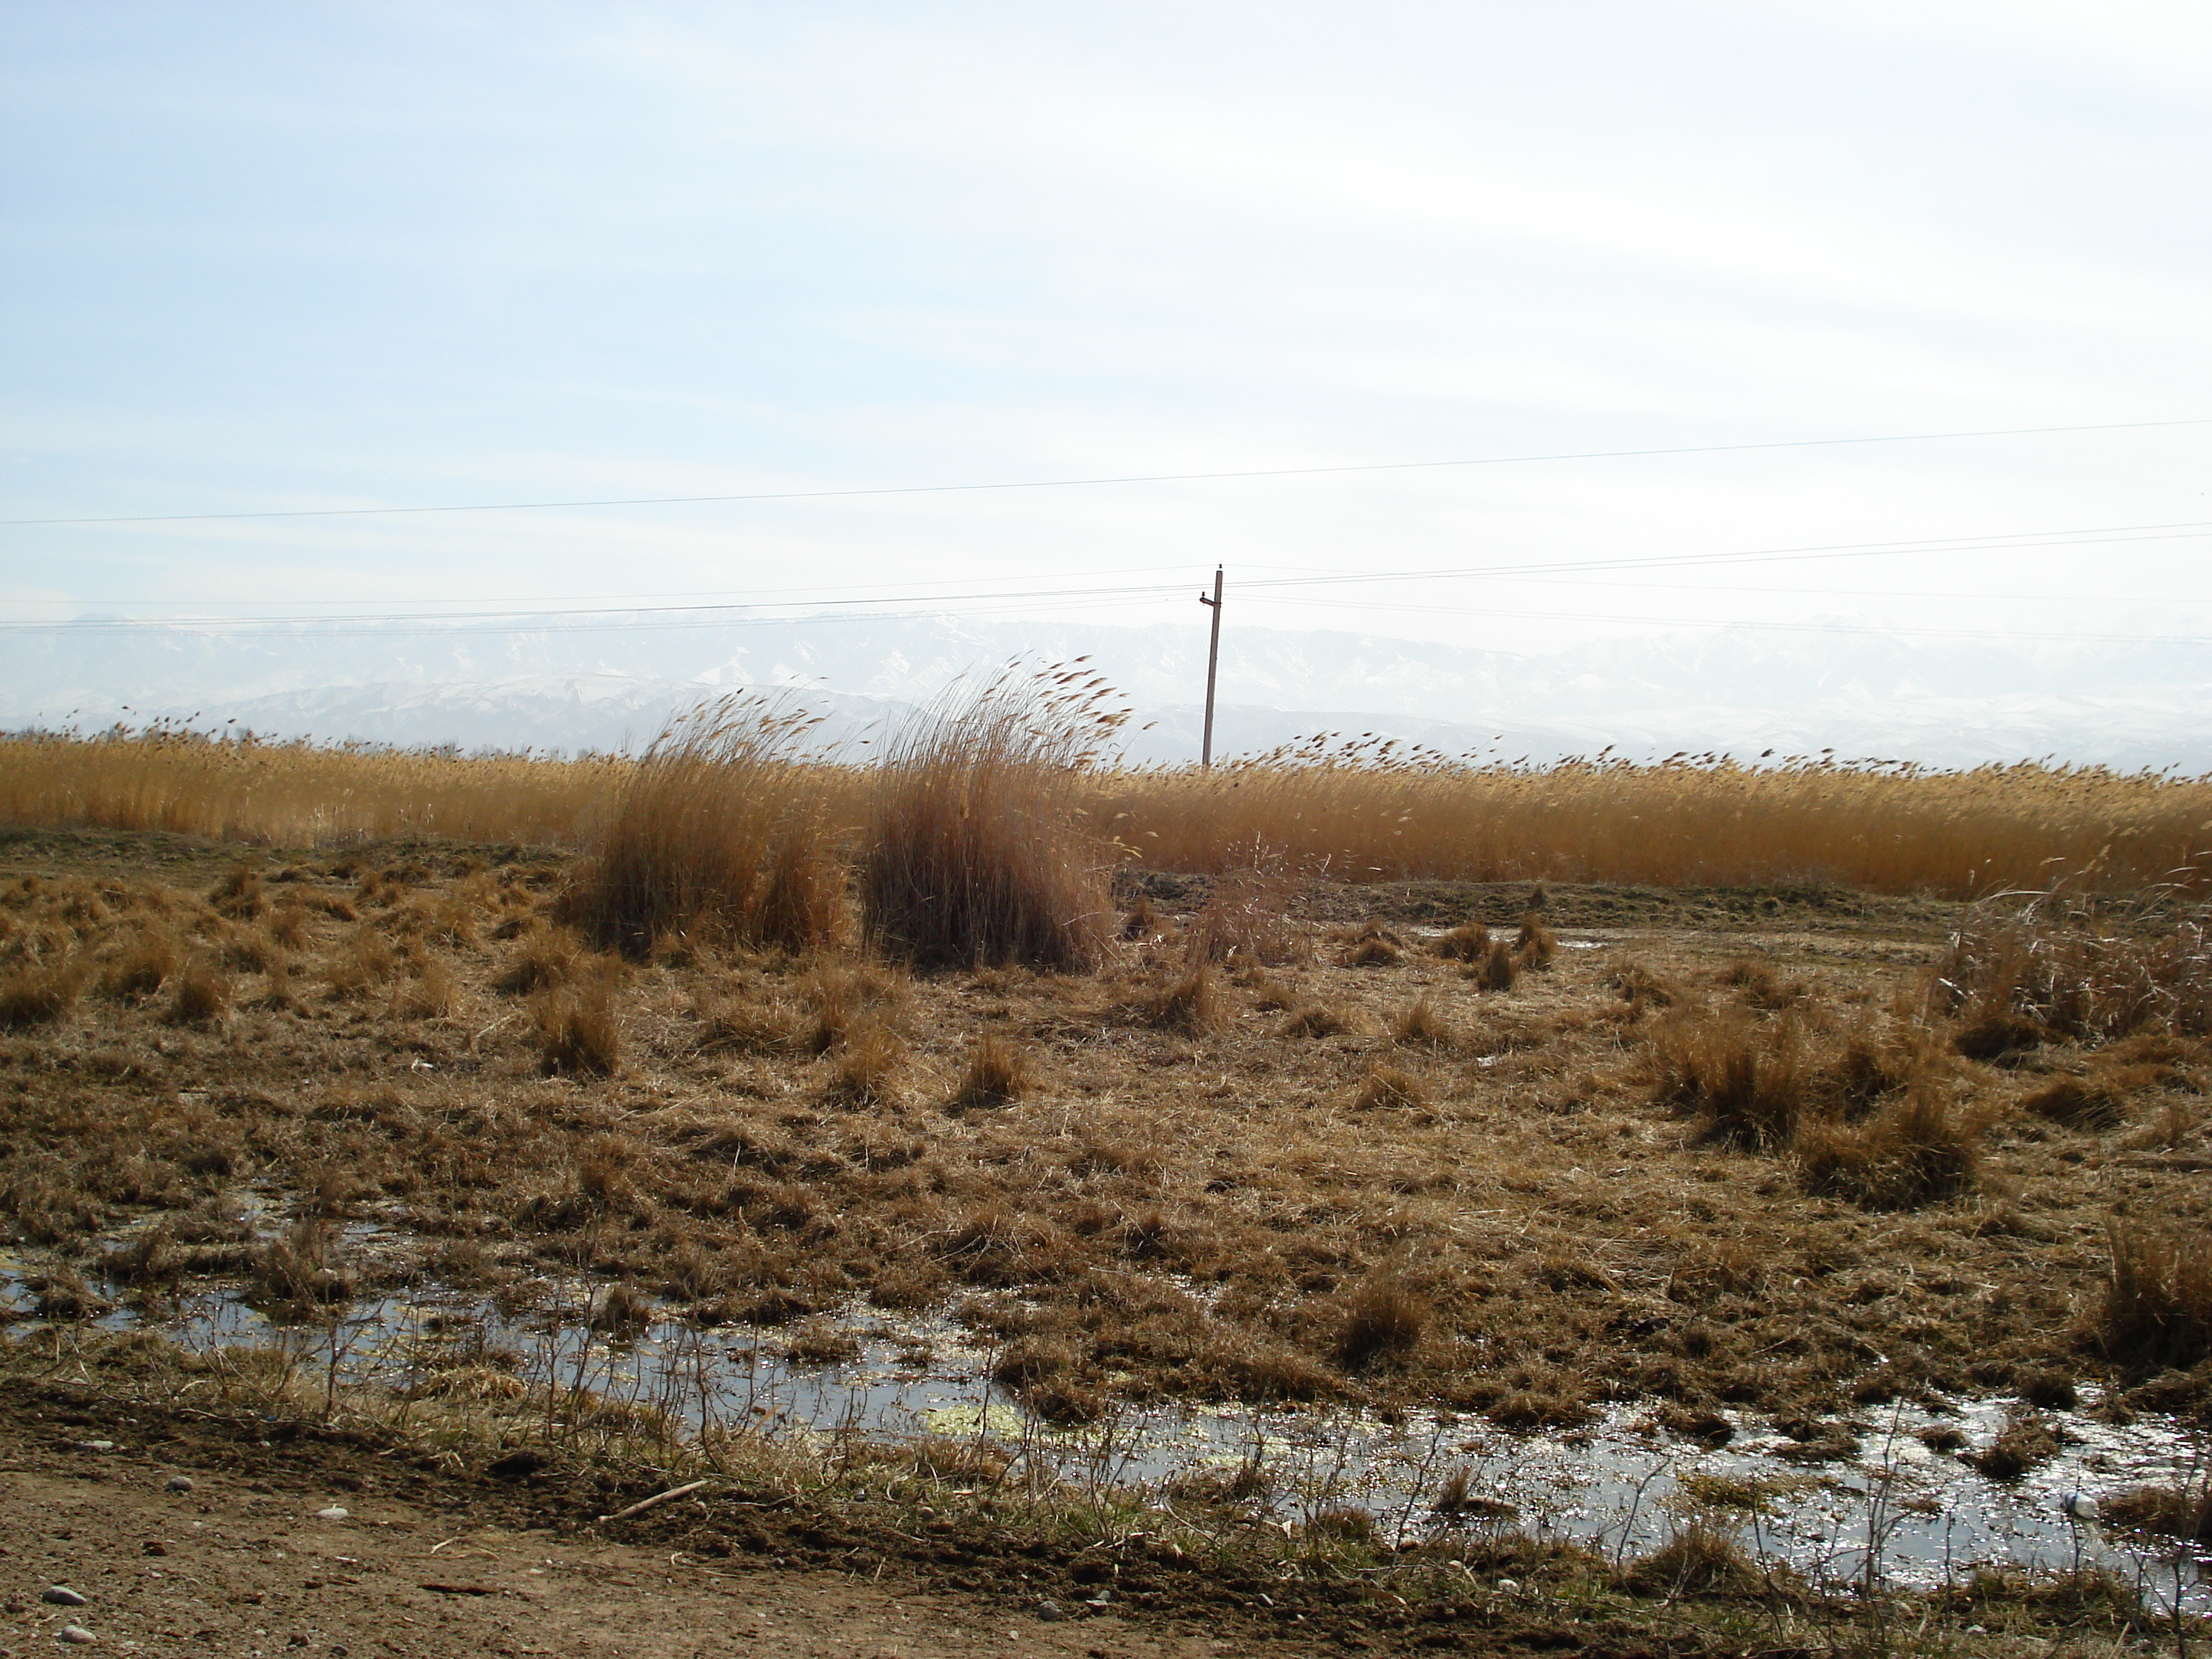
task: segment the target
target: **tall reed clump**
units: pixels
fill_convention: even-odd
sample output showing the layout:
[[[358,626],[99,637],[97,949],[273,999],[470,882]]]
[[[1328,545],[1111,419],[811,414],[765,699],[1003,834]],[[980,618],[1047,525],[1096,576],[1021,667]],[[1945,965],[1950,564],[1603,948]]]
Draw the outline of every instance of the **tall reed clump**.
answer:
[[[740,694],[708,702],[670,721],[621,784],[594,851],[563,902],[566,918],[598,945],[641,959],[658,938],[672,932],[701,931],[796,951],[834,939],[842,928],[845,877],[831,823],[831,793],[839,773],[805,759],[803,750],[818,720],[771,697]]]
[[[1018,963],[1080,971],[1097,964],[1119,932],[1110,895],[1110,845],[1084,822],[1076,786],[1127,715],[1103,707],[1112,694],[1079,663],[1033,671],[1012,664],[978,692],[949,694],[896,734],[879,763],[860,873],[860,903],[868,931],[884,950],[923,967]]]

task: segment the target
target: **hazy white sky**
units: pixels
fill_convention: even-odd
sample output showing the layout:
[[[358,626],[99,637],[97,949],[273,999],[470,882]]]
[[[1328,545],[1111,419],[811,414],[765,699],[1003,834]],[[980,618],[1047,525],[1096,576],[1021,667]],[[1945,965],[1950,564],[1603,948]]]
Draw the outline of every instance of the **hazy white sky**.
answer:
[[[2197,3],[1159,4],[136,4],[9,0],[0,7],[0,516],[11,520],[860,489],[1744,444],[1892,434],[2212,417],[2212,11]],[[0,617],[432,610],[649,597],[856,597],[1159,585],[1063,602],[1099,619],[1202,623],[1191,593],[1218,559],[1233,581],[2183,525],[2188,530],[2046,545],[1562,576],[1235,588],[1243,619],[1511,644],[1721,617],[2052,633],[2206,632],[2212,424],[2142,430],[1182,483],[570,511],[0,529]]]

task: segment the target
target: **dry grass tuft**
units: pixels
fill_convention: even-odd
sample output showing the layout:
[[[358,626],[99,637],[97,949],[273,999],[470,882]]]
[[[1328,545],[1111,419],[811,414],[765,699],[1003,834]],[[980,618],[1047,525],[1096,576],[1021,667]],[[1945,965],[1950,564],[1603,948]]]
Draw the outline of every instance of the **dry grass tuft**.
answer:
[[[2158,1538],[2179,1540],[2202,1547],[2212,1547],[2212,1486],[2196,1491],[2182,1486],[2135,1487],[2106,1496],[2100,1503],[2104,1524],[2127,1532]]]
[[[1428,1091],[1419,1079],[1410,1073],[1392,1066],[1376,1065],[1370,1070],[1354,1097],[1353,1104],[1357,1109],[1425,1107],[1430,1103]]]
[[[1416,1000],[1396,1021],[1392,1029],[1393,1040],[1402,1045],[1443,1048],[1455,1045],[1459,1036],[1447,1020],[1436,1011],[1431,1001],[1425,994]]]
[[[1435,954],[1443,958],[1475,963],[1486,963],[1491,951],[1492,939],[1489,927],[1479,921],[1469,921],[1451,929],[1439,937],[1432,947]]]
[[[1023,675],[1010,670],[963,702],[943,701],[896,736],[880,762],[860,876],[861,907],[870,933],[888,951],[924,967],[959,968],[1018,963],[1077,971],[1095,967],[1107,954],[1117,929],[1110,897],[1109,845],[1079,822],[1076,788],[1081,774],[1125,716],[1103,711],[1103,682],[1079,665]]]
[[[1800,1121],[1795,1146],[1801,1176],[1808,1190],[1842,1196],[1869,1209],[1905,1210],[1957,1196],[1975,1184],[1979,1164],[1980,1125],[1954,1107],[1938,1088],[1917,1087],[1856,1124],[1817,1118]]]
[[[741,694],[706,702],[666,726],[623,781],[596,851],[562,902],[564,915],[597,945],[641,960],[663,934],[702,930],[797,951],[833,940],[842,929],[843,881],[828,816],[829,769],[806,763],[801,754],[819,721],[776,699]]]
[[[1559,947],[1556,937],[1533,909],[1523,919],[1517,931],[1514,944],[1514,958],[1516,965],[1524,970],[1539,971],[1548,969],[1555,960]]]
[[[1317,1003],[1305,1002],[1291,1011],[1280,1032],[1285,1038],[1323,1038],[1349,1034],[1354,1028],[1352,1019],[1341,1011]]]
[[[2106,1226],[2112,1266],[2103,1301],[2095,1318],[2094,1336],[2105,1356],[2134,1373],[2148,1374],[2166,1367],[2184,1370],[2212,1355],[2212,1239],[2200,1228],[2160,1233],[2130,1220],[2116,1218]]]
[[[1625,1576],[1628,1587],[1638,1593],[1675,1599],[1697,1596],[1731,1596],[1759,1594],[1766,1588],[1765,1577],[1738,1543],[1726,1524],[1705,1516],[1693,1516],[1675,1529],[1666,1541],[1631,1565]]]
[[[269,907],[259,873],[251,867],[243,866],[234,871],[214,888],[209,896],[210,903],[219,915],[234,920],[246,921],[258,919]]]
[[[18,1029],[60,1022],[73,1010],[82,991],[82,972],[74,960],[53,963],[30,963],[16,967],[0,976],[0,1029]]]
[[[1790,1145],[1810,1103],[1811,1074],[1804,1033],[1794,1021],[1757,1022],[1738,1010],[1676,1011],[1652,1027],[1649,1042],[1657,1078],[1656,1097],[1662,1103],[1697,1119],[1699,1138],[1754,1149],[1771,1150]]]
[[[531,1011],[539,1042],[542,1066],[547,1073],[585,1076],[609,1076],[619,1070],[621,1054],[620,1030],[613,1012],[613,998],[621,976],[617,964],[604,961],[579,971],[570,981],[542,992],[533,1000]]]
[[[1501,993],[1513,990],[1520,969],[1512,945],[1502,939],[1493,939],[1486,957],[1478,963],[1470,963],[1465,971],[1484,991]]]
[[[1032,1085],[1032,1068],[1026,1051],[1005,1038],[988,1034],[975,1045],[949,1103],[954,1109],[1002,1107],[1020,1099]]]
[[[233,976],[216,962],[203,958],[189,963],[176,981],[175,993],[165,1016],[170,1023],[179,1024],[204,1024],[217,1023],[228,1018],[235,999],[236,985]]]
[[[906,1047],[896,1032],[872,1019],[848,1029],[828,1086],[831,1098],[854,1104],[883,1105],[895,1103],[897,1083],[906,1063]]]
[[[155,997],[182,965],[183,955],[175,938],[164,929],[154,928],[140,932],[109,964],[102,978],[102,988],[109,996],[137,1003]]]
[[[1226,1009],[1208,964],[1202,961],[1174,982],[1142,992],[1133,1000],[1133,1010],[1146,1024],[1191,1036],[1200,1036],[1219,1029],[1226,1016]]]
[[[1287,925],[1284,917],[1292,884],[1279,860],[1247,848],[1239,861],[1215,880],[1206,902],[1194,920],[1186,942],[1191,959],[1247,966],[1282,967],[1305,960],[1309,953],[1304,938]]]
[[[1395,1276],[1382,1273],[1366,1281],[1348,1298],[1336,1347],[1339,1358],[1349,1370],[1362,1370],[1386,1362],[1402,1361],[1417,1348],[1432,1311],[1428,1301]]]

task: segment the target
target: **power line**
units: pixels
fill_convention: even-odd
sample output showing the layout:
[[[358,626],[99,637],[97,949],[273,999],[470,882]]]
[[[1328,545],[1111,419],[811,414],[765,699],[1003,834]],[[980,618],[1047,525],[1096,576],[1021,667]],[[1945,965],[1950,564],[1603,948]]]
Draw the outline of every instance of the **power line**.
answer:
[[[2212,520],[2012,532],[1884,543],[1829,544],[1664,556],[1254,579],[1240,587],[1265,590],[1443,580],[1540,579],[1579,574],[1899,556],[1916,553],[2021,551],[2201,538],[2212,532]],[[160,627],[220,628],[435,623],[457,623],[511,620],[519,632],[543,619],[556,622],[586,617],[629,618],[725,614],[738,610],[849,609],[864,605],[943,605],[946,596],[932,592],[875,593],[861,596],[770,599],[740,595],[686,605],[568,607],[544,610],[501,610],[154,618],[94,618],[64,622],[0,621],[0,632],[125,632]],[[971,605],[1002,605],[1029,601],[1061,603],[1153,599],[1181,592],[1181,585],[1143,584],[1028,589],[955,597]],[[781,589],[764,592],[805,592],[808,590]],[[642,620],[616,625],[646,626]]]
[[[1162,474],[1100,476],[1035,480],[695,495],[435,505],[0,520],[0,527],[52,527],[385,516],[745,503],[1061,489],[1358,474],[1618,459],[1646,459],[1874,445],[2179,428],[2212,424],[2210,416],[2167,420],[1918,433],[1714,445],[1523,454],[1462,459]]]

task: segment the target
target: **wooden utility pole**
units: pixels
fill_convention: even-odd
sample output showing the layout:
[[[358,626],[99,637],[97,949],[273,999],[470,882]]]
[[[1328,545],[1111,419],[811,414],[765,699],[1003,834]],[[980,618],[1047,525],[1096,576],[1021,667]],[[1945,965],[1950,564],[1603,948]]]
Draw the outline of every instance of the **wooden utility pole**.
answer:
[[[1201,592],[1200,601],[1212,610],[1211,628],[1202,740],[1201,767],[1210,770],[1213,732],[1224,580],[1223,568],[1218,565],[1211,598]]]

